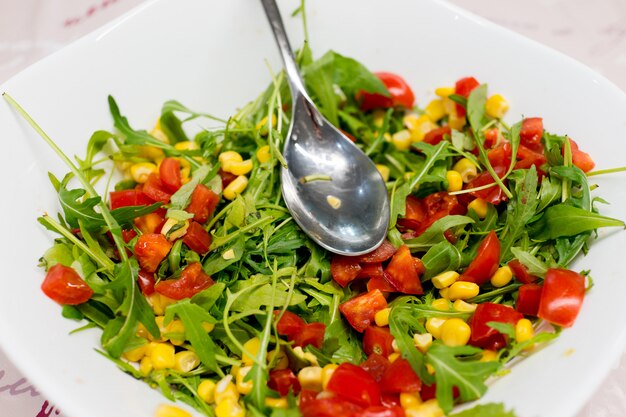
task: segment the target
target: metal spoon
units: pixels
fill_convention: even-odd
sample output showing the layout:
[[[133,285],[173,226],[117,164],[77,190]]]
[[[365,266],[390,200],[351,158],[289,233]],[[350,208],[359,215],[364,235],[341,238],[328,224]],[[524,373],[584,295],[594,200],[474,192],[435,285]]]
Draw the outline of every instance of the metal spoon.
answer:
[[[328,250],[343,255],[358,255],[369,252],[382,243],[386,235],[390,216],[387,192],[383,179],[372,161],[351,141],[321,115],[306,92],[303,81],[299,73],[275,0],[261,0],[281,54],[291,92],[293,104],[292,120],[283,151],[288,166],[282,168],[282,193],[288,209],[301,228],[317,243]]]

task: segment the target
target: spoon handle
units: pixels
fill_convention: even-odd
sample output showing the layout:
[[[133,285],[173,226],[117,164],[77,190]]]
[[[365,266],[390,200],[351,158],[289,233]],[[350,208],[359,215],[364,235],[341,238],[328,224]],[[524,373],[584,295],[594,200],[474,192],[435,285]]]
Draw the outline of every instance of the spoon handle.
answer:
[[[294,102],[298,94],[308,97],[297,64],[285,30],[281,16],[275,0],[261,0],[265,12],[281,54]]]

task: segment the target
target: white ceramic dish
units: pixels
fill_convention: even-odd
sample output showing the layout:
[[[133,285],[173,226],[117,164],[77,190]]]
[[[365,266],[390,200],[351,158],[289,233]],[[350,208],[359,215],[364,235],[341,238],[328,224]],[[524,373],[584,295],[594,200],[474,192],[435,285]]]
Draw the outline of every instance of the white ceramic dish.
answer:
[[[150,2],[21,73],[0,87],[20,102],[68,154],[81,154],[92,131],[113,128],[106,104],[106,94],[113,94],[133,125],[150,127],[165,100],[174,98],[194,108],[225,116],[257,95],[269,80],[265,59],[277,70],[281,65],[259,4],[251,1],[160,0]],[[472,75],[490,84],[490,91],[503,93],[512,103],[511,119],[518,119],[521,114],[543,116],[547,130],[568,134],[593,155],[599,169],[626,165],[626,143],[620,137],[626,127],[626,95],[600,76],[568,58],[442,2],[398,0],[383,3],[372,0],[310,0],[308,7],[312,46],[318,57],[330,48],[360,60],[374,70],[390,70],[404,75],[423,104],[437,86],[448,85],[463,76]],[[68,417],[153,416],[156,406],[164,400],[158,392],[122,373],[113,364],[95,352],[100,332],[89,331],[69,336],[76,324],[61,317],[59,308],[38,290],[43,274],[35,264],[52,239],[34,220],[45,211],[57,211],[57,200],[45,174],[66,172],[60,161],[4,101],[0,99],[0,177],[4,179],[0,224],[3,238],[0,244],[0,344],[13,361]],[[626,291],[623,275],[626,232],[602,232],[587,257],[576,260],[575,269],[591,269],[596,282],[574,327],[563,332],[558,341],[515,366],[510,374],[492,383],[484,401],[501,401],[515,409],[520,417],[571,417],[585,403],[623,350],[626,340],[626,326],[621,324],[623,295]],[[600,185],[599,193],[613,204],[601,207],[604,214],[626,218],[625,174],[593,178]],[[287,18],[287,29],[295,46],[302,40],[300,22]],[[281,2],[285,15],[296,7],[295,2]]]

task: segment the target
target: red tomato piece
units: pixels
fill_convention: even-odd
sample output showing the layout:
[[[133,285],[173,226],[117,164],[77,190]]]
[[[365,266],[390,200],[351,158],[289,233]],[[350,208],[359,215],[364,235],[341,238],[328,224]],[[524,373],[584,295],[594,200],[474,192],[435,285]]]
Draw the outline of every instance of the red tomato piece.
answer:
[[[433,145],[440,143],[444,139],[445,135],[451,135],[451,128],[448,126],[443,126],[445,127],[436,128],[428,132],[424,137],[423,142]]]
[[[539,278],[529,273],[527,268],[517,259],[512,259],[514,260],[509,261],[507,265],[511,268],[513,275],[517,280],[523,284],[529,284],[537,280]]]
[[[235,179],[237,178],[237,175],[224,171],[220,168],[218,172],[218,175],[220,175],[222,182],[222,187],[224,188],[229,184]]]
[[[382,263],[368,263],[361,265],[361,269],[356,278],[384,278],[384,273]]]
[[[194,220],[202,224],[206,222],[213,213],[219,201],[219,196],[203,184],[198,184],[195,188],[191,196],[190,202],[185,210],[194,215]]]
[[[121,232],[123,240],[125,243],[129,243],[131,240],[137,236],[137,232],[133,229],[129,230],[122,230]]]
[[[302,331],[295,335],[293,340],[295,346],[305,347],[310,344],[317,348],[321,348],[323,343],[325,333],[326,325],[322,323],[318,322],[313,322],[315,323],[306,324],[302,330]]]
[[[186,298],[190,298],[199,292],[213,285],[214,282],[209,275],[204,272],[202,265],[198,262],[194,262],[184,268],[179,278],[164,280],[155,285],[155,291],[159,293],[175,300],[181,300]]]
[[[291,369],[285,369],[281,370],[273,370],[269,372],[268,387],[278,392],[282,396],[286,396],[290,390],[297,395],[300,391],[301,387],[299,383],[298,379]]]
[[[374,378],[378,383],[381,379],[386,370],[389,366],[391,362],[384,356],[374,353],[373,353],[368,356],[367,360],[363,362],[360,366]]]
[[[340,286],[344,287],[357,278],[361,270],[358,259],[355,257],[344,256],[336,254],[332,256],[330,269],[332,277]]]
[[[339,305],[339,309],[340,311],[348,321],[353,328],[359,332],[363,332],[372,321],[373,323],[375,314],[382,309],[387,307],[387,301],[380,290],[373,290],[355,297]]]
[[[387,72],[377,72],[375,74],[385,85],[390,95],[389,98],[380,94],[361,91],[358,93],[356,98],[360,103],[360,108],[365,111],[378,108],[401,107],[410,108],[414,106],[415,96],[411,89],[404,79],[398,75]]]
[[[289,341],[293,340],[299,333],[303,331],[304,327],[306,326],[306,322],[300,317],[294,313],[289,311],[285,311],[277,323],[277,330],[278,334],[282,336],[286,336]],[[274,310],[274,316],[276,317],[280,314],[280,310]]]
[[[518,295],[515,307],[517,311],[525,315],[533,316],[537,317],[542,291],[542,285],[532,283],[528,283],[519,287],[518,291]]]
[[[487,149],[493,148],[498,142],[499,131],[498,128],[493,128],[486,130],[484,133],[484,141],[483,146]]]
[[[466,185],[464,188],[469,189],[484,186],[489,184],[493,184],[491,187],[476,191],[471,192],[470,195],[484,200],[492,204],[496,205],[508,199],[506,195],[501,188],[497,185],[489,172],[485,171],[480,174]],[[501,179],[505,174],[508,167],[500,166],[493,166],[495,172]]]
[[[363,339],[363,347],[364,351],[368,356],[373,353],[381,355],[385,357],[389,356],[394,351],[392,344],[394,339],[388,327],[381,327],[374,325],[369,325],[365,331]]]
[[[173,193],[177,191],[182,185],[182,182],[180,168],[180,162],[178,159],[171,157],[165,157],[161,162],[159,166],[159,174],[160,178],[164,185],[166,189]]]
[[[585,279],[582,275],[570,270],[553,268],[548,270],[545,277],[538,312],[539,317],[553,324],[565,327],[571,327],[573,324],[582,306],[585,293]]]
[[[49,268],[42,284],[41,288],[45,295],[57,303],[64,305],[76,305],[81,304],[89,300],[94,292],[73,268],[65,266],[61,264],[56,264]]]
[[[363,408],[358,405],[339,397],[333,397],[331,398],[326,398],[314,399],[301,402],[300,409],[303,417],[353,417]]]
[[[388,240],[384,240],[382,244],[377,248],[371,252],[366,254],[355,257],[360,263],[374,263],[383,262],[391,258],[394,253],[396,252],[396,248]]]
[[[112,210],[122,207],[133,206],[143,206],[151,204],[154,202],[139,189],[131,189],[127,190],[114,191],[110,192],[110,205]]]
[[[408,246],[402,245],[395,254],[394,254],[385,271],[388,280],[399,292],[407,294],[423,294],[423,292],[417,266]]]
[[[521,144],[518,149],[517,158],[516,156],[517,161],[514,168],[517,169],[527,169],[534,165],[540,174],[541,178],[545,174],[540,168],[547,163],[547,159],[543,152],[543,147],[540,143],[537,151],[529,148]]]
[[[421,225],[426,219],[428,215],[426,206],[424,201],[412,195],[409,195],[406,200],[405,205],[405,214],[404,218],[398,220],[398,224],[409,229],[418,230]]]
[[[580,150],[576,142],[569,138],[568,137],[572,154],[572,163],[586,173],[590,171],[595,167],[595,163],[592,159],[589,154]]]
[[[487,325],[487,323],[492,322],[508,323],[515,326],[519,320],[523,318],[523,315],[512,308],[504,305],[486,302],[478,305],[469,322],[471,330],[470,344],[474,346],[483,347],[487,344],[490,344],[498,341],[493,339],[494,336],[502,336],[497,330]]]
[[[134,248],[135,255],[142,269],[152,273],[156,271],[160,263],[168,254],[172,246],[172,245],[162,234],[152,233],[150,234],[143,234],[138,238]]]
[[[419,392],[422,385],[421,381],[407,360],[402,358],[398,358],[389,365],[384,374],[380,382],[381,390],[388,393]]]
[[[403,407],[396,405],[391,406],[373,406],[369,407],[362,411],[356,414],[355,417],[405,417],[405,413]]]
[[[369,280],[367,284],[367,291],[379,290],[386,293],[392,292],[396,292],[398,290],[389,282],[387,274],[383,273],[383,277],[374,277]]]
[[[301,389],[298,397],[298,401],[300,408],[304,407],[307,403],[315,400],[317,396],[318,392],[312,390],[306,389]]]
[[[543,148],[541,143],[541,139],[543,134],[543,123],[542,118],[536,117],[530,118],[525,118],[522,122],[520,133],[520,144],[525,146],[533,150],[538,150]]]
[[[144,234],[159,233],[165,221],[164,217],[157,212],[153,212],[136,218],[134,220],[134,225]]]
[[[377,383],[372,376],[360,367],[347,362],[344,362],[335,369],[327,385],[326,390],[334,393],[354,403],[365,407],[373,405],[380,405],[381,401],[380,396],[380,389]]]
[[[142,190],[145,195],[151,199],[156,202],[168,203],[173,193],[168,190],[165,185],[160,178],[156,173],[151,173],[148,177],[147,181],[143,184],[143,188]]]
[[[141,290],[144,295],[148,296],[154,293],[156,291],[154,290],[155,282],[154,273],[151,273],[142,269],[139,269],[138,276],[137,280]]]
[[[429,385],[422,385],[420,392],[420,396],[423,401],[427,401],[436,398],[436,383]],[[454,399],[458,398],[460,394],[460,391],[457,386],[453,386],[452,390]]]
[[[477,255],[459,278],[459,280],[473,282],[480,286],[488,282],[499,266],[500,254],[500,242],[496,234],[492,229],[483,240],[478,248]]]
[[[489,150],[488,155],[488,159],[493,167],[503,167],[508,170],[511,163],[512,155],[512,149],[510,143],[504,142]]]
[[[468,98],[471,92],[481,84],[473,77],[466,77],[457,81],[455,85],[455,94],[459,95],[463,97]],[[466,114],[466,109],[462,106],[456,103],[456,111],[458,117],[464,117]]]
[[[191,221],[188,228],[186,233],[183,238],[183,242],[192,250],[201,255],[206,254],[209,250],[212,240],[211,236],[199,223],[195,221]]]

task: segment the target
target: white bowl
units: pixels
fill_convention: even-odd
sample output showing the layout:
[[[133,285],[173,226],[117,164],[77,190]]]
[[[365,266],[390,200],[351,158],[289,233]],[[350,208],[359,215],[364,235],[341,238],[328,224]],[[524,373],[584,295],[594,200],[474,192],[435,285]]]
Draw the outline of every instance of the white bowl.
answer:
[[[270,82],[265,58],[275,71],[282,67],[259,2],[249,1],[166,0],[149,2],[102,29],[86,37],[14,77],[0,88],[17,99],[68,154],[82,154],[90,134],[96,129],[113,129],[105,97],[111,93],[135,126],[150,127],[158,116],[162,102],[175,98],[190,107],[225,116],[255,97]],[[599,169],[626,165],[626,143],[621,137],[626,127],[626,96],[604,78],[564,56],[440,1],[315,0],[308,3],[311,44],[317,57],[331,48],[360,60],[374,70],[389,70],[403,75],[414,88],[420,104],[432,96],[435,86],[449,85],[462,76],[473,75],[512,102],[511,121],[523,116],[543,116],[547,130],[572,136],[595,160]],[[3,349],[38,388],[70,417],[152,416],[157,404],[164,401],[160,394],[116,369],[115,365],[94,351],[99,345],[98,330],[68,335],[77,325],[60,317],[60,308],[41,293],[39,286],[44,274],[35,264],[53,238],[34,220],[45,211],[56,212],[57,198],[45,175],[49,170],[60,176],[66,171],[59,159],[8,106],[0,99],[0,171],[3,182],[0,255],[0,341]],[[514,366],[511,373],[493,382],[482,402],[500,401],[515,409],[520,417],[571,417],[584,404],[621,353],[626,341],[622,310],[626,284],[623,278],[626,232],[601,232],[589,255],[576,261],[574,269],[590,269],[595,283],[573,328],[565,330],[558,341]],[[601,208],[606,215],[624,218],[626,211],[625,174],[592,178],[600,186],[597,192],[613,204]],[[302,42],[301,24],[298,19],[286,18],[287,29],[295,46]],[[280,3],[285,17],[297,6],[295,2]]]

